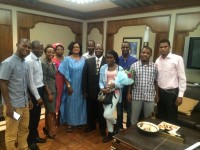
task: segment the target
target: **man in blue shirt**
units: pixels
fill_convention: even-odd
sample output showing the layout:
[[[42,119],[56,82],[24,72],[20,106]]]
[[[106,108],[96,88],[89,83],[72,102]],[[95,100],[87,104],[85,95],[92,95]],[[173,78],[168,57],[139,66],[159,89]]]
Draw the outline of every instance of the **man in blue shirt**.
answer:
[[[26,64],[24,58],[30,53],[31,45],[30,41],[27,39],[20,39],[17,44],[17,51],[13,55],[6,59],[1,63],[0,74],[0,84],[2,95],[3,101],[3,106],[4,116],[6,121],[5,142],[7,150],[28,149],[27,140],[26,142],[29,131],[28,127],[29,123],[29,109],[33,108],[32,107],[32,104],[30,100],[28,102],[28,97],[27,88],[29,80],[27,74],[28,69]],[[14,116],[14,112],[18,113],[20,116],[20,118],[15,118]],[[18,143],[17,148],[15,142],[17,141]]]
[[[122,102],[120,103],[118,103],[117,110],[117,119],[119,127],[119,128],[123,129],[123,111],[124,105],[125,105],[127,113],[127,118],[126,127],[128,128],[131,124],[131,106],[130,102],[128,102],[126,97],[127,93],[127,88],[129,87],[125,86],[124,86],[122,94]],[[136,62],[137,60],[137,59],[129,54],[130,48],[130,43],[126,41],[122,43],[121,48],[122,52],[122,56],[119,57],[119,65],[125,70],[129,70],[132,64]]]

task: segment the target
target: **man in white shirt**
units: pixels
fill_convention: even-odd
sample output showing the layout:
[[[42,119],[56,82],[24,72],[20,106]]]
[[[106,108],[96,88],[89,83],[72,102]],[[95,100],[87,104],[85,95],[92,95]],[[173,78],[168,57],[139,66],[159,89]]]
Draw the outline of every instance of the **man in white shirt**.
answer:
[[[93,40],[89,40],[87,44],[87,50],[89,51],[82,55],[85,59],[86,59],[90,58],[95,57],[94,48],[95,50],[95,42]]]
[[[181,56],[173,54],[170,51],[171,48],[169,40],[165,39],[160,41],[159,48],[161,55],[155,62],[157,66],[158,70],[158,81],[159,91],[158,112],[158,118],[164,120],[168,122],[174,123],[176,124],[177,122],[178,106],[182,104],[182,98],[186,89],[186,78],[184,64],[183,59]]]
[[[46,140],[39,137],[39,135],[38,130],[37,130],[40,119],[41,110],[41,106],[43,102],[42,100],[43,94],[43,90],[44,86],[43,81],[43,74],[40,57],[42,56],[43,52],[43,45],[41,42],[37,41],[33,41],[32,44],[32,51],[26,58],[26,62],[28,66],[29,70],[28,75],[30,79],[32,84],[31,86],[33,90],[31,90],[30,96],[33,104],[33,108],[30,112],[29,129],[29,133],[27,141],[30,149],[33,150],[37,150],[39,149],[36,143],[45,143],[46,141]]]

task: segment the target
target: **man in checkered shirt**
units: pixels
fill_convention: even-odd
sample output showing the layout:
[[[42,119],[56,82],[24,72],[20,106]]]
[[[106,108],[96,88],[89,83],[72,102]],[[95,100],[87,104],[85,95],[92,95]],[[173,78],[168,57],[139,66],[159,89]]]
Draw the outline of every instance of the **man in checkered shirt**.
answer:
[[[131,124],[134,124],[138,122],[138,119],[142,108],[143,106],[144,116],[145,118],[151,116],[151,115],[154,111],[155,101],[156,103],[158,98],[157,93],[157,81],[156,83],[157,77],[157,73],[158,73],[156,65],[152,62],[151,63],[150,58],[152,55],[152,49],[149,47],[143,47],[140,53],[140,60],[137,62],[131,65],[130,72],[134,71],[134,84],[128,88],[128,92],[127,97],[128,101],[131,101],[132,112],[131,113]]]

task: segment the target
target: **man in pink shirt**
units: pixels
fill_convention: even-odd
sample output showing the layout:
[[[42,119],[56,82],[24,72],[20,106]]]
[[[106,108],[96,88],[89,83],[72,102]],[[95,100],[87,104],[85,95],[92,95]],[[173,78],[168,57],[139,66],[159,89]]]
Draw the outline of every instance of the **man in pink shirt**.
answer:
[[[186,89],[186,79],[184,66],[183,59],[181,56],[173,54],[170,51],[171,48],[169,40],[165,39],[161,40],[159,44],[159,48],[161,55],[155,62],[157,66],[158,70],[158,81],[159,91],[158,112],[158,118],[172,123],[177,123],[178,106],[182,104],[182,98]]]

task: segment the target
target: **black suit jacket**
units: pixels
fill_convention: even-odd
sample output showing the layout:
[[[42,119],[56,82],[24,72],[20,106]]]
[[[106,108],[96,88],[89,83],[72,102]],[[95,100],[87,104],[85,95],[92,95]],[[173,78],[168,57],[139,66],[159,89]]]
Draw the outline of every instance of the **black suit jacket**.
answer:
[[[99,86],[99,71],[97,75],[96,68],[96,57],[91,57],[93,58],[86,59],[83,71],[82,82],[82,89],[83,93],[87,93],[88,97],[88,99],[97,99],[98,94],[100,89]],[[106,63],[106,61],[105,57],[103,57],[101,62],[100,67]]]

